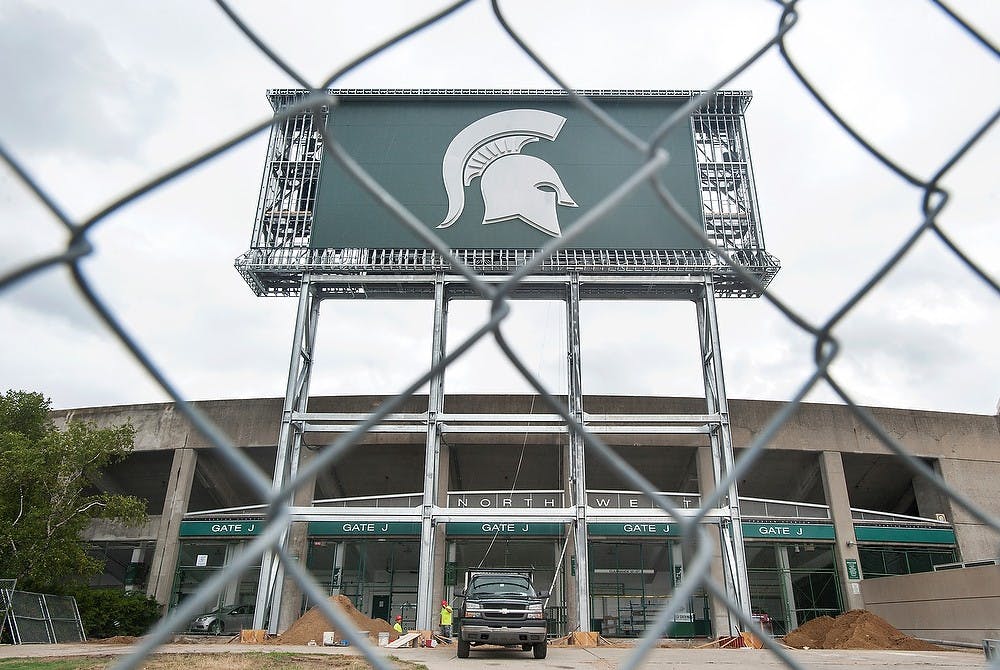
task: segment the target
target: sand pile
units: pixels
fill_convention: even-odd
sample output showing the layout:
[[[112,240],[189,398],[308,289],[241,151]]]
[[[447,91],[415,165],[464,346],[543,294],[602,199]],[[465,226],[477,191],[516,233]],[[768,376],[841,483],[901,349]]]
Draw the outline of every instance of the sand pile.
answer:
[[[905,650],[918,651],[940,651],[942,648],[906,635],[876,615],[866,610],[852,610],[835,618],[824,616],[809,621],[786,635],[783,641],[789,646],[799,648],[830,649]]]
[[[325,617],[318,607],[313,607],[295,622],[282,634],[267,640],[267,644],[291,644],[302,645],[307,644],[311,640],[315,640],[317,644],[322,644],[324,631],[337,631],[339,638],[343,638],[343,632]],[[389,623],[381,619],[372,619],[366,616],[356,609],[350,599],[343,595],[331,596],[329,601],[351,620],[355,631],[368,631],[373,634],[380,632],[389,632],[392,640],[396,635]]]

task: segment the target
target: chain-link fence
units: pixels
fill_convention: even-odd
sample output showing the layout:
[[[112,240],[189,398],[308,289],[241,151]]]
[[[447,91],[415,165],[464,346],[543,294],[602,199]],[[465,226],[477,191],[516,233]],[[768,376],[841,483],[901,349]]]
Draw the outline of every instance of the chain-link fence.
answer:
[[[258,564],[266,550],[276,550],[286,572],[377,668],[392,667],[387,657],[354,632],[343,614],[335,610],[303,567],[280,547],[279,541],[287,524],[289,505],[297,486],[344,455],[365,432],[377,425],[409,397],[481,339],[491,336],[548,407],[583,437],[589,458],[600,459],[638,490],[645,492],[680,523],[694,555],[672,600],[677,606],[665,607],[628,659],[625,667],[637,667],[664,634],[679,605],[700,587],[727,605],[747,630],[756,632],[770,650],[792,668],[801,664],[761,631],[721,587],[709,578],[712,542],[698,516],[679,515],[643,476],[619,459],[598,437],[588,432],[515,355],[500,330],[514,288],[569,242],[572,233],[547,245],[500,284],[488,283],[449,251],[448,247],[378,184],[331,137],[324,135],[324,147],[406,229],[439,253],[492,308],[490,319],[400,394],[388,400],[353,431],[329,445],[280,490],[272,491],[272,482],[224,434],[181,397],[167,370],[155,366],[144,348],[123,325],[114,308],[99,297],[80,262],[94,251],[93,232],[111,215],[143,195],[156,190],[267,128],[272,119],[240,132],[200,156],[162,174],[109,204],[87,220],[74,220],[59,207],[57,194],[50,193],[1,145],[0,154],[15,173],[71,235],[62,251],[35,259],[0,278],[0,296],[24,279],[63,267],[68,268],[82,296],[232,468],[269,507],[267,529],[227,566],[159,623],[119,667],[133,668],[207,605],[234,575]],[[932,238],[942,244],[995,294],[1000,293],[996,280],[969,258],[938,222],[949,198],[940,182],[992,127],[1000,112],[993,112],[928,178],[912,173],[861,135],[837,112],[787,50],[785,42],[800,17],[799,1],[778,2],[781,16],[774,34],[743,62],[733,64],[727,75],[668,118],[651,137],[638,137],[585,97],[569,93],[571,100],[645,158],[644,164],[603,202],[582,215],[572,230],[577,234],[597,224],[618,200],[642,183],[651,183],[664,206],[751,287],[758,280],[711,242],[701,225],[680,208],[657,174],[668,158],[659,146],[668,131],[748,68],[771,52],[776,52],[809,95],[850,136],[886,168],[920,192],[922,214],[877,271],[824,322],[815,323],[759,285],[765,299],[814,341],[816,365],[794,394],[747,448],[716,492],[701,499],[701,515],[718,504],[730,485],[751,469],[772,438],[813,388],[826,383],[905,468],[927,480],[984,525],[1000,533],[1000,519],[984,511],[965,494],[948,485],[921,460],[912,455],[853,399],[829,369],[841,350],[833,331],[923,239]],[[277,114],[277,121],[308,110],[321,115],[325,106],[337,104],[324,92],[362,63],[465,6],[469,1],[457,2],[369,50],[321,82],[308,80],[267,43],[267,35],[251,30],[225,2],[217,1],[226,14],[266,56],[300,86],[314,92]],[[571,89],[536,52],[534,45],[507,22],[502,4],[495,0],[491,7],[500,26],[559,88]],[[969,39],[996,58],[1000,54],[987,38],[941,2],[932,2],[940,12],[940,21],[956,24]]]

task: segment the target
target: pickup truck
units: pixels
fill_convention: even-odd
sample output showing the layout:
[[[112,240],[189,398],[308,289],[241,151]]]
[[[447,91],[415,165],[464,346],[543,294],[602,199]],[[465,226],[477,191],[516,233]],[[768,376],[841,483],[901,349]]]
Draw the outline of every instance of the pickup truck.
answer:
[[[465,589],[455,594],[464,599],[458,613],[457,652],[458,658],[468,658],[471,647],[482,645],[518,646],[524,651],[532,651],[535,659],[546,658],[548,628],[544,607],[549,592],[536,592],[532,584],[530,570],[476,569],[466,573]]]

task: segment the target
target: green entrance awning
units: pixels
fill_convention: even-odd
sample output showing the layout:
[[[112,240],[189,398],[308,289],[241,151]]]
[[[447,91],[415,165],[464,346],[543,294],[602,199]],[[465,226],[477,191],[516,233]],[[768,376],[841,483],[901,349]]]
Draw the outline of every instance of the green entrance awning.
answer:
[[[446,526],[446,532],[448,536],[488,536],[496,534],[502,536],[561,536],[564,531],[564,525],[559,523],[490,522],[448,522]]]
[[[680,527],[677,523],[646,522],[612,523],[602,522],[600,523],[589,523],[587,527],[589,536],[635,537],[648,537],[652,536],[665,537],[680,537]]]
[[[764,538],[778,540],[835,540],[835,532],[832,524],[804,524],[759,522],[753,523],[745,521],[742,525],[744,539]]]
[[[871,526],[855,526],[855,535],[858,542],[885,542],[915,544],[935,544],[954,545],[956,541],[954,530],[950,528],[918,528]]]
[[[421,522],[398,522],[347,520],[345,521],[318,521],[310,522],[308,528],[308,536],[419,536],[421,531]]]
[[[263,530],[265,523],[261,520],[241,521],[228,520],[226,521],[182,521],[179,532],[179,537],[218,537],[251,536],[259,535]]]

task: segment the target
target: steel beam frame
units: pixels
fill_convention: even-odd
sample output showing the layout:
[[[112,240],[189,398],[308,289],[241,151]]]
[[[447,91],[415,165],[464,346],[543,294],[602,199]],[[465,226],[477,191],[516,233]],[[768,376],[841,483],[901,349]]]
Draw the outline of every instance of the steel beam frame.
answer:
[[[392,414],[371,432],[425,435],[424,481],[421,507],[410,512],[380,508],[291,508],[293,521],[362,517],[421,522],[417,624],[422,630],[431,628],[434,611],[430,605],[437,575],[433,569],[437,524],[455,520],[503,519],[573,523],[578,575],[576,582],[579,618],[571,624],[581,632],[590,629],[590,605],[587,520],[666,518],[659,510],[647,509],[633,514],[615,510],[594,510],[587,507],[585,443],[580,436],[563,425],[558,414],[448,414],[444,411],[445,377],[443,370],[430,381],[427,412]],[[609,279],[572,274],[560,278],[544,277],[537,283],[545,297],[558,297],[566,302],[568,411],[592,433],[611,435],[706,435],[711,445],[714,482],[719,483],[735,465],[721,357],[713,274],[690,277],[654,278],[662,296],[671,295],[673,300],[690,300],[695,302],[706,400],[704,414],[590,414],[585,411],[582,377],[580,304],[591,282],[603,283]],[[488,517],[480,510],[460,510],[442,507],[439,493],[446,473],[440,471],[442,434],[568,434],[569,507],[535,513],[518,510],[490,510]],[[362,413],[320,413],[308,411],[309,386],[320,303],[331,296],[326,288],[346,281],[344,277],[305,274],[302,281],[277,450],[273,486],[276,491],[296,473],[304,433],[346,433],[368,416]],[[724,499],[703,521],[723,526],[726,589],[747,614],[751,612],[737,488],[733,484]],[[434,309],[431,359],[434,366],[446,355],[448,305],[453,297],[468,297],[463,280],[440,272],[433,280]],[[254,626],[276,632],[277,619],[267,613],[280,611],[282,572],[273,553],[262,558]],[[732,621],[730,634],[738,633],[738,624]]]
[[[704,280],[704,293],[696,303],[705,393],[708,413],[718,415],[721,419],[710,435],[713,465],[714,482],[717,486],[735,466],[727,397],[723,372],[713,280],[712,275],[705,275]],[[735,482],[729,487],[725,501],[730,514],[723,521],[723,553],[726,558],[726,590],[749,618],[751,610],[747,569],[737,486]],[[739,634],[738,622],[730,617],[730,635]]]
[[[435,519],[434,514],[437,502],[440,478],[449,476],[447,472],[440,473],[441,430],[437,418],[444,408],[444,387],[445,373],[444,369],[430,379],[426,425],[423,501],[421,513],[421,536],[418,575],[418,586],[416,619],[417,627],[422,630],[431,630],[434,610],[431,606],[434,582]],[[431,359],[432,367],[438,365],[446,355],[447,316],[449,303],[444,280],[440,275],[435,281],[433,326]]]
[[[273,477],[272,490],[277,491],[296,474],[303,435],[300,424],[294,421],[294,414],[303,412],[307,409],[316,333],[319,317],[320,300],[316,299],[311,286],[311,277],[307,274],[302,278],[290,361]],[[266,552],[262,557],[254,615],[254,628],[261,629],[269,618],[268,629],[272,634],[277,632],[277,616],[269,617],[269,612],[279,612],[282,594],[279,585],[283,583],[283,571],[274,552]],[[287,529],[280,540],[283,547],[287,542]]]
[[[574,548],[576,557],[578,576],[587,576],[576,580],[578,621],[577,631],[591,631],[588,546],[585,444],[580,434],[574,430],[569,433],[568,447],[570,454],[572,497],[575,510]],[[567,394],[569,414],[580,424],[584,418],[584,402],[582,384],[582,366],[580,320],[580,275],[571,275],[566,298],[567,330]]]

